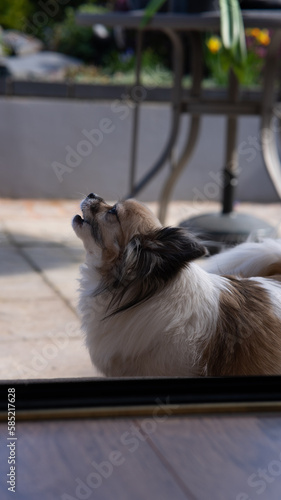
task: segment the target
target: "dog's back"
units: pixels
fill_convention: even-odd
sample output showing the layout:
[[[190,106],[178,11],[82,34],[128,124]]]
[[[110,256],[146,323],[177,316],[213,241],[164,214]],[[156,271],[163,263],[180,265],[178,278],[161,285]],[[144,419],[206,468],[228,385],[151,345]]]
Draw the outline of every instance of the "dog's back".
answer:
[[[259,243],[253,242],[246,242],[228,250],[207,259],[201,264],[204,270],[210,273],[222,275],[231,275],[245,277],[271,277],[276,276],[276,279],[280,279],[281,273],[281,239],[266,239]]]

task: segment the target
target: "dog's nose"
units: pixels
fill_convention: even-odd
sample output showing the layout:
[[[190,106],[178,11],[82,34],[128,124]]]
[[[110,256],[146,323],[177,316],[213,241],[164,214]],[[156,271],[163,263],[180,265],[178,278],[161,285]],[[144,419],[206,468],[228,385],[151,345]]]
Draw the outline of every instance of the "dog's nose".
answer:
[[[87,199],[97,200],[95,201],[99,202],[104,202],[103,198],[94,193],[90,193],[87,197]]]

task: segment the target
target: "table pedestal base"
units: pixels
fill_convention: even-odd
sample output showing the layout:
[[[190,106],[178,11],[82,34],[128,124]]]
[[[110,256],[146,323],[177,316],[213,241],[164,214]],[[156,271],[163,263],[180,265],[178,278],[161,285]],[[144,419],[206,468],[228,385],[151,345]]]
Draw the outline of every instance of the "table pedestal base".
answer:
[[[251,234],[251,239],[256,240],[265,237],[274,237],[274,228],[266,222],[251,215],[232,212],[231,214],[215,213],[209,213],[194,217],[181,222],[179,225],[198,235],[199,238],[204,240],[210,253],[216,253],[224,246],[230,246],[244,242]]]

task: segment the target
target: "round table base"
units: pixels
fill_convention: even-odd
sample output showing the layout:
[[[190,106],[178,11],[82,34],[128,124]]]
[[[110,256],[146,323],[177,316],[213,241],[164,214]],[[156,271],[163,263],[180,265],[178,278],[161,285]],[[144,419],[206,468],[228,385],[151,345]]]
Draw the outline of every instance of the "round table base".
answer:
[[[241,243],[249,238],[253,241],[257,241],[265,237],[274,237],[274,228],[266,222],[258,218],[251,215],[232,212],[231,214],[213,213],[209,213],[194,217],[181,222],[179,226],[187,229],[202,239],[211,253],[215,253],[219,251],[225,246],[232,246]]]

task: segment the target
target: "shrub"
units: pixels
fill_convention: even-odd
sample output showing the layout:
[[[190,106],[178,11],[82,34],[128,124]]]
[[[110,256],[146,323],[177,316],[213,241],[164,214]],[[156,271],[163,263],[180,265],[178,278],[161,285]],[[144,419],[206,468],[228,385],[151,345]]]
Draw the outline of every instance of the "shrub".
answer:
[[[5,29],[13,29],[21,31],[26,21],[30,15],[34,12],[34,8],[30,0],[1,0],[0,17],[0,25]]]
[[[80,58],[86,62],[91,61],[93,58],[94,47],[93,46],[93,30],[89,27],[83,27],[76,24],[75,17],[75,13],[74,8],[68,7],[65,12],[65,20],[61,23],[55,25],[52,35],[51,40],[52,49],[72,56]]]
[[[249,86],[258,85],[261,80],[262,73],[267,47],[270,42],[270,35],[268,30],[262,30],[255,28],[246,30],[247,55],[245,61],[239,66],[241,67],[236,66],[235,71],[242,85]],[[228,80],[228,71],[231,65],[230,54],[223,48],[220,37],[212,35],[206,38],[205,51],[205,61],[211,77],[215,84],[222,85],[226,85]]]

